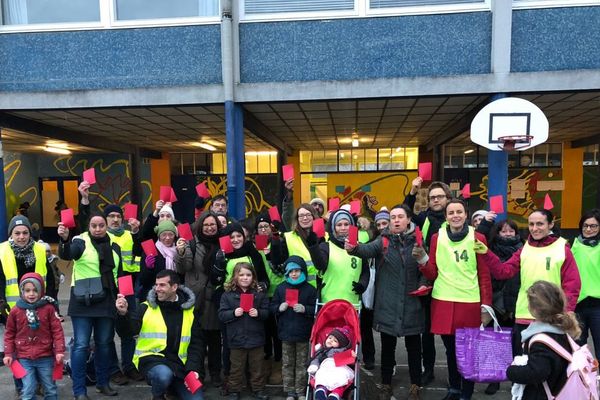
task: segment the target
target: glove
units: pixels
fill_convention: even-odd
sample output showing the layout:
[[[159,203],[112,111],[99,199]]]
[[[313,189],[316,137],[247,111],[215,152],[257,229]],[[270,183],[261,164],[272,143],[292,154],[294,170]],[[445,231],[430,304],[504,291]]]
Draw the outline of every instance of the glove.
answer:
[[[279,239],[280,235],[280,231],[279,230],[274,224],[275,223],[271,223],[270,226],[271,230],[272,238]]]
[[[476,239],[475,241],[474,250],[477,254],[486,254],[488,250],[487,246],[482,242]]]
[[[215,255],[215,263],[220,266],[221,265],[225,264],[226,260],[225,254],[220,248]]]
[[[149,255],[151,256],[146,256],[145,261],[146,268],[153,269],[155,265],[156,258],[157,257]]]
[[[428,260],[429,259],[427,253],[423,247],[415,245],[412,251],[412,255],[419,264],[425,264]]]
[[[301,304],[298,303],[293,306],[293,311],[297,313],[305,313],[305,306]]]
[[[264,282],[258,282],[258,290],[261,292],[266,292],[267,290],[267,284]]]
[[[366,288],[364,285],[358,282],[353,281],[352,284],[353,290],[356,294],[360,295],[365,292]]]
[[[286,302],[284,302],[280,304],[279,309],[280,312],[285,312],[288,308],[288,303]]]
[[[312,375],[316,373],[318,369],[318,366],[316,365],[311,365],[307,368],[307,372]]]

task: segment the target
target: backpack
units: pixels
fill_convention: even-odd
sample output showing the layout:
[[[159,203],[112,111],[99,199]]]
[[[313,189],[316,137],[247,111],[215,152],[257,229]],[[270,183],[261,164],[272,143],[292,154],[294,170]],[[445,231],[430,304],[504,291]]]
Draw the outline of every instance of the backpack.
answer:
[[[549,400],[599,400],[597,388],[597,380],[598,376],[597,363],[586,345],[579,347],[571,337],[567,335],[573,354],[568,351],[548,335],[542,333],[533,336],[529,343],[529,348],[534,342],[542,343],[548,347],[563,358],[569,363],[567,367],[567,381],[560,391],[557,396],[553,396],[547,383],[547,381],[542,384]]]

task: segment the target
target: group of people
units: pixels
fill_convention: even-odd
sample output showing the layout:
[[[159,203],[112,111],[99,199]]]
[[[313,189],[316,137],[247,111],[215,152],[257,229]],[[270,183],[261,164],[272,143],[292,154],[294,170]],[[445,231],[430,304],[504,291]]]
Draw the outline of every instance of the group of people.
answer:
[[[90,212],[89,183],[80,183],[79,236],[59,222],[59,258],[74,261],[68,313],[72,320],[74,340],[70,353],[74,398],[87,400],[86,369],[92,336],[97,393],[111,397],[118,393],[110,384],[144,379],[151,387],[152,398],[203,399],[203,391],[189,387],[195,379],[221,388],[221,394],[235,400],[248,385],[256,399],[267,399],[265,383],[282,383],[287,400],[306,400],[306,382],[310,375],[315,400],[339,400],[354,377],[352,369],[336,366],[331,357],[353,347],[352,331],[343,325],[331,330],[316,349],[309,344],[317,305],[340,298],[360,307],[361,356],[362,367],[373,370],[375,362],[374,330],[381,334],[381,400],[391,399],[397,337],[404,337],[410,380],[408,399],[420,399],[422,387],[434,381],[435,348],[434,335],[440,335],[446,350],[449,385],[445,400],[471,399],[475,386],[458,373],[455,347],[456,329],[490,324],[490,307],[505,325],[513,326],[513,356],[529,353],[528,365],[511,366],[507,373],[510,380],[525,385],[521,399],[546,398],[542,382],[547,382],[554,396],[566,381],[566,364],[542,343],[526,344],[536,333],[547,332],[568,349],[567,333],[585,343],[591,330],[597,357],[600,352],[600,285],[600,210],[594,209],[582,215],[579,235],[570,246],[557,232],[550,210],[538,209],[528,216],[529,237],[522,241],[515,223],[509,220],[497,222],[494,212],[479,211],[469,218],[465,202],[454,197],[446,183],[432,182],[427,191],[428,209],[415,215],[413,209],[422,180],[417,177],[403,202],[370,215],[358,215],[345,206],[326,212],[321,198],[293,207],[293,180],[286,181],[280,221],[272,221],[266,212],[251,220],[236,221],[228,216],[226,196],[198,200],[192,240],[178,238],[177,221],[170,204],[160,201],[142,223],[134,217],[126,221],[119,205],[107,205],[102,213]],[[51,377],[54,366],[64,361],[65,342],[57,303],[47,293],[56,293],[57,281],[45,246],[31,239],[31,226],[26,216],[18,215],[9,222],[9,241],[0,244],[0,309],[7,315],[3,364],[20,363],[28,374],[14,383],[21,398],[30,400],[41,383],[47,400],[56,398],[56,387]],[[326,223],[324,235],[312,226],[322,217]],[[359,228],[357,243],[348,239],[353,226]],[[133,293],[122,293],[126,281],[133,282]],[[499,384],[489,384],[485,393],[495,394]],[[120,358],[114,343],[115,332],[120,338]],[[266,245],[257,246],[259,236],[268,238]],[[151,240],[156,251],[141,244]],[[288,293],[297,293],[292,302]]]

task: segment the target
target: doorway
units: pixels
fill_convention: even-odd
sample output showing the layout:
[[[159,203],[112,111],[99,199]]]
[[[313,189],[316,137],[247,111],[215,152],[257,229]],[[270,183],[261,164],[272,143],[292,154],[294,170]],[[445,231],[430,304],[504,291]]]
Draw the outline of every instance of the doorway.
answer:
[[[57,177],[53,178],[40,178],[41,205],[42,223],[42,231],[41,236],[44,241],[54,243],[58,242],[57,225],[60,220],[60,209],[57,208],[60,200],[66,204],[66,208],[72,208],[75,215],[78,215],[79,195],[78,189],[79,183],[79,178],[75,177]]]

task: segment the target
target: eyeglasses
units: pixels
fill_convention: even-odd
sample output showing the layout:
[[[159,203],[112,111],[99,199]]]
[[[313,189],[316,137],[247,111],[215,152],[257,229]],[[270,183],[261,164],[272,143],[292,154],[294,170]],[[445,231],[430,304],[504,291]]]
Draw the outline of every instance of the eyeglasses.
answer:
[[[298,214],[298,219],[308,219],[313,217],[313,215],[309,213],[307,214]]]
[[[259,225],[258,228],[258,230],[267,230],[271,227],[268,225]]]
[[[218,225],[215,223],[206,223],[208,224],[204,224],[201,226],[206,227],[214,227]]]
[[[584,229],[588,229],[593,230],[598,229],[600,225],[596,224],[583,224],[582,228]]]
[[[432,201],[445,199],[448,196],[444,195],[436,195],[432,196],[429,196],[429,200],[431,200]]]

